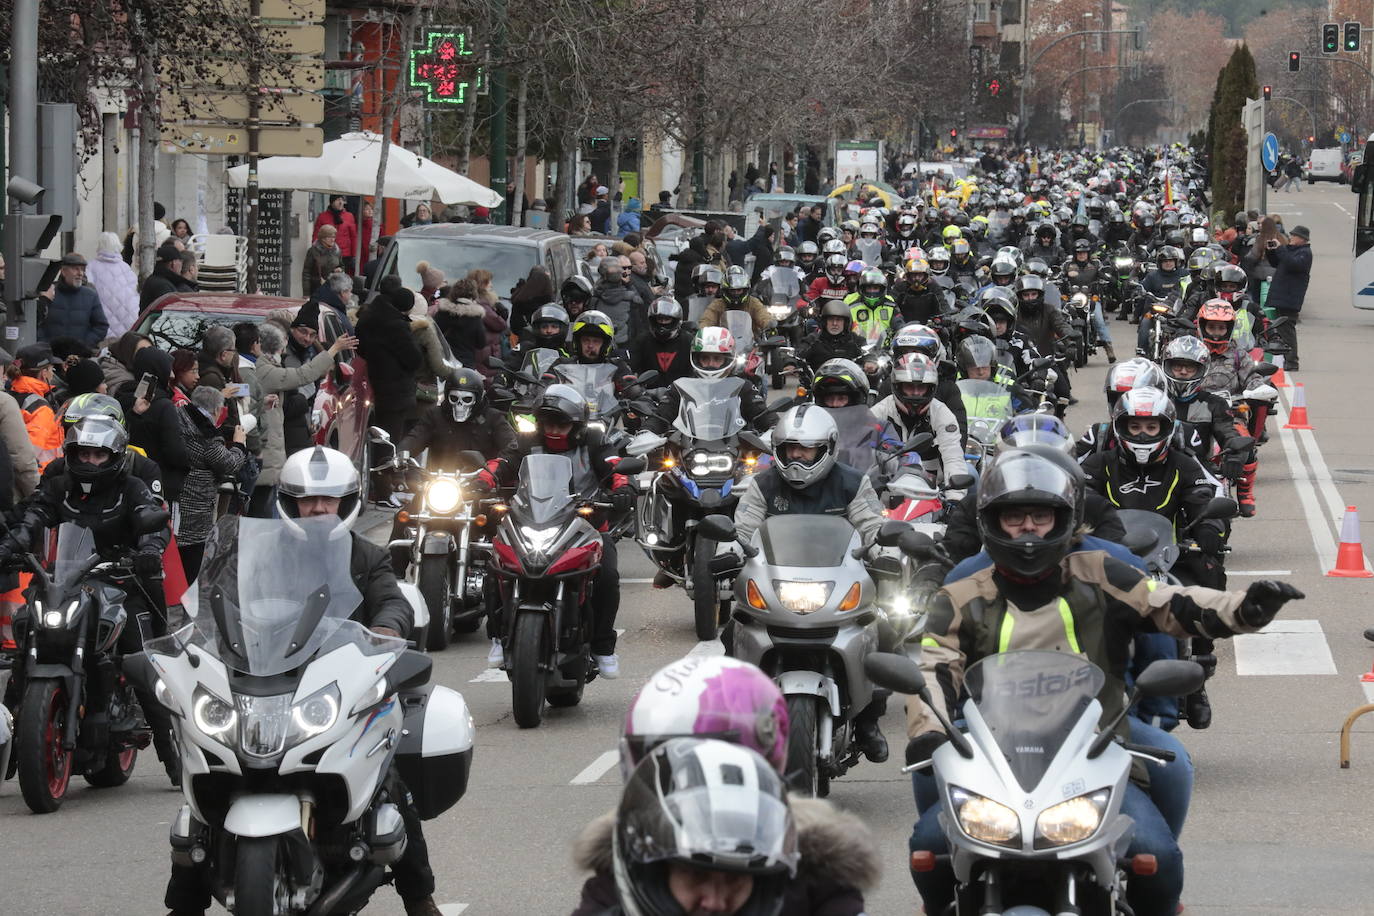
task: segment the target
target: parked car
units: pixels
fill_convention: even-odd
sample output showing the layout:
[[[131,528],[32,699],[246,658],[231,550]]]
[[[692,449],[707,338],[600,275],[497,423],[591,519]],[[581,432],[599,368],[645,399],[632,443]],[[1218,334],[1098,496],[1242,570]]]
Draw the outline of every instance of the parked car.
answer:
[[[449,281],[462,278],[471,270],[484,269],[493,273],[492,288],[508,306],[510,296],[517,283],[527,277],[532,266],[543,265],[549,272],[555,290],[577,273],[577,257],[567,234],[549,230],[486,224],[444,223],[403,228],[393,238],[374,277],[374,288],[383,276],[397,273],[408,286],[415,287],[419,281],[414,266],[422,260],[440,270]]]
[[[157,299],[140,316],[133,329],[152,338],[157,346],[167,349],[184,348],[198,351],[205,328],[211,325],[231,326],[242,321],[263,322],[273,312],[283,309],[296,312],[306,299],[230,293],[172,293]],[[342,351],[336,359],[336,366],[321,381],[312,412],[316,443],[338,449],[351,457],[363,481],[368,481],[370,466],[368,431],[372,397],[364,358],[352,351]],[[327,346],[344,327],[330,308],[323,308],[321,338]]]
[[[1305,169],[1307,182],[1311,184],[1318,180],[1335,181],[1339,183],[1345,183],[1347,179],[1342,167],[1344,163],[1343,151],[1339,148],[1312,149]]]

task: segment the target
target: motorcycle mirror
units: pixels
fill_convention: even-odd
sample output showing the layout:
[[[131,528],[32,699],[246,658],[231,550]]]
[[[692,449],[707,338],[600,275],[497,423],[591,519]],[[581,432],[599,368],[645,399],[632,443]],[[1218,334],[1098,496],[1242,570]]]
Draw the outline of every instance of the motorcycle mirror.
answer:
[[[729,516],[714,514],[705,517],[697,524],[697,533],[718,542],[727,542],[736,540],[736,530],[734,522]]]
[[[369,441],[374,444],[391,444],[391,439],[388,433],[382,428],[375,426],[371,426],[368,431]]]
[[[975,481],[972,475],[966,474],[957,474],[951,476],[946,482],[948,487],[952,489],[961,490],[967,489],[973,485]]]
[[[462,450],[457,457],[457,463],[460,471],[466,473],[481,469],[487,461],[480,451],[472,450]]]
[[[488,357],[487,363],[489,367],[504,371],[508,369],[508,368],[505,362],[500,356],[494,355]]]
[[[1145,696],[1162,697],[1172,697],[1185,696],[1195,692],[1203,687],[1205,679],[1205,672],[1201,665],[1194,661],[1173,659],[1160,659],[1151,663],[1135,680],[1136,689]]]
[[[169,511],[163,508],[149,508],[140,509],[135,515],[135,528],[139,534],[154,534],[167,526],[171,517]]]
[[[769,446],[760,435],[748,430],[739,432],[738,437],[741,442],[749,448],[759,452],[769,452]]]
[[[1054,362],[1054,358],[1046,356],[1038,358],[1031,363],[1032,367],[1036,369],[1045,368],[1052,365]]]
[[[659,378],[661,374],[658,370],[648,370],[638,375],[637,382],[641,387]]]
[[[1159,541],[1157,533],[1146,529],[1135,529],[1127,531],[1121,543],[1135,556],[1143,558],[1151,553]]]
[[[898,540],[897,547],[904,553],[915,558],[926,558],[932,554],[936,546],[936,542],[926,533],[909,528]]]
[[[886,652],[874,652],[867,655],[864,660],[864,670],[867,677],[876,685],[905,695],[918,696],[926,689],[926,683],[922,672],[918,664],[905,655]]]
[[[627,457],[621,459],[615,466],[616,473],[630,475],[642,473],[647,468],[647,461],[642,457]]]
[[[768,337],[762,341],[761,346],[766,347],[782,347],[788,344],[787,338],[780,336]]]
[[[517,395],[510,389],[498,387],[494,387],[491,392],[491,399],[495,402],[506,402],[515,400]]]
[[[135,687],[151,693],[157,676],[155,670],[145,652],[139,652],[124,656],[122,663],[122,668],[125,678]]]
[[[883,523],[878,532],[877,543],[884,547],[897,547],[901,538],[907,531],[911,530],[908,524],[898,521],[890,520]]]
[[[421,686],[429,680],[432,669],[432,658],[428,655],[412,650],[406,650],[386,674],[388,696],[396,692]]]
[[[1214,497],[1203,509],[1197,520],[1212,519],[1228,519],[1236,517],[1240,511],[1237,501],[1228,497]]]

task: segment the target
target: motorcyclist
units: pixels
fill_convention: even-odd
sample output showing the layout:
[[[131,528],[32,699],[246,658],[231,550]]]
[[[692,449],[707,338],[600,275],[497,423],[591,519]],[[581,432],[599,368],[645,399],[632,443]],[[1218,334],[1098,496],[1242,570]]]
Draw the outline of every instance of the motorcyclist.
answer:
[[[919,246],[918,235],[918,222],[916,216],[910,213],[903,213],[897,219],[895,231],[889,237],[889,244],[895,255],[900,258],[904,258],[911,247]]]
[[[1033,234],[1022,241],[1021,248],[1027,261],[1033,258],[1039,258],[1052,267],[1058,264],[1064,259],[1064,251],[1057,242],[1058,233],[1054,225],[1048,222],[1041,222],[1036,226]]]
[[[786,762],[788,719],[784,697],[772,679],[750,663],[727,657],[682,658],[653,673],[631,702],[620,744],[622,777],[628,778],[640,762],[669,740],[694,737],[711,738],[741,745],[763,756],[781,776]],[[783,890],[782,912],[799,916],[863,916],[865,892],[875,884],[879,859],[876,841],[868,827],[858,817],[839,810],[828,802],[793,794],[787,798],[797,823],[799,859],[797,879]],[[615,811],[593,819],[576,841],[574,855],[577,864],[593,874],[583,883],[581,902],[571,916],[597,916],[616,903],[613,845],[616,826]]]
[[[1043,456],[1014,449],[997,457],[981,483],[978,499],[979,525],[992,566],[943,587],[931,609],[922,642],[921,669],[951,719],[958,718],[962,673],[972,663],[998,652],[1028,649],[1060,650],[1083,654],[1108,675],[1099,697],[1105,723],[1113,720],[1125,700],[1125,672],[1134,631],[1154,628],[1180,636],[1207,634],[1224,637],[1260,629],[1271,621],[1285,602],[1303,594],[1285,583],[1259,580],[1242,593],[1156,584],[1138,569],[1098,551],[1072,552],[1083,517],[1083,483],[1072,471]],[[1127,855],[1152,854],[1157,862],[1157,874],[1131,876],[1126,897],[1137,916],[1175,916],[1183,884],[1182,856],[1173,832],[1144,788],[1131,781],[1121,808],[1136,824]],[[947,849],[933,777],[918,773],[919,818],[911,838],[910,850],[944,854]],[[955,880],[947,859],[937,859],[934,871],[912,873],[928,913],[942,913],[953,900]],[[908,759],[925,760],[946,737],[936,718],[922,705],[909,720]],[[1120,735],[1141,734],[1142,722],[1126,720]],[[1105,634],[1099,638],[1079,640],[1084,633]]]
[[[554,364],[569,362],[581,365],[611,365],[616,368],[612,377],[616,395],[620,396],[635,385],[637,378],[626,359],[613,349],[616,330],[610,318],[603,312],[593,309],[583,312],[572,320],[570,353],[566,359]]]
[[[737,360],[734,351],[734,337],[726,328],[702,328],[697,330],[692,340],[689,358],[695,377],[703,379],[719,379],[728,378],[736,374]],[[661,434],[670,429],[677,416],[682,397],[676,388],[669,388],[660,400],[655,413],[645,419],[645,429]],[[767,406],[762,395],[754,385],[744,384],[739,391],[741,417],[753,425],[766,414]]]
[[[1263,377],[1259,375],[1253,358],[1234,341],[1234,329],[1236,320],[1234,307],[1223,299],[1208,300],[1199,310],[1196,321],[1198,335],[1210,353],[1202,388],[1226,396],[1238,396],[1260,382]]]
[[[599,431],[588,427],[588,410],[585,398],[571,386],[556,383],[544,390],[535,408],[535,431],[531,434],[517,435],[515,445],[500,457],[488,463],[488,486],[514,487],[520,465],[529,454],[562,454],[571,457],[575,466],[592,479],[572,482],[580,491],[600,487],[608,492],[616,514],[624,514],[632,509],[635,495],[626,478],[614,471],[618,458],[615,448],[607,444]],[[618,678],[620,673],[614,625],[620,602],[620,580],[615,539],[606,536],[602,541],[602,560],[593,585],[591,601],[593,622],[590,648],[600,676],[609,679]],[[601,532],[608,530],[608,518],[601,512],[592,519]]]
[[[691,376],[690,349],[694,333],[684,323],[682,306],[670,296],[661,296],[649,305],[646,318],[648,330],[630,343],[629,351],[629,369],[638,376],[652,370],[660,375],[647,386],[658,388],[668,387],[677,379]]]
[[[1034,343],[1018,326],[1019,310],[1016,299],[999,288],[994,288],[983,298],[983,307],[993,325],[994,341],[998,348],[1001,360],[1010,366],[1016,379],[1031,373],[1033,363],[1040,355]]]
[[[1048,355],[1058,353],[1064,340],[1073,333],[1060,309],[1045,302],[1045,281],[1036,275],[1028,274],[1017,279],[1016,292],[1018,307],[1018,329],[1033,343],[1040,354]],[[1068,399],[1072,398],[1068,372],[1058,372],[1054,384],[1054,393],[1057,398]],[[1061,403],[1056,408],[1056,413],[1062,416],[1065,406]]]
[[[1117,402],[1124,393],[1137,387],[1165,388],[1167,384],[1166,377],[1158,365],[1143,357],[1134,357],[1109,367],[1105,378],[1103,390],[1110,416]],[[1075,444],[1075,454],[1081,459],[1091,454],[1114,447],[1115,439],[1112,421],[1108,420],[1091,424]]]
[[[732,266],[727,272],[718,297],[708,305],[699,322],[699,327],[726,327],[726,310],[742,310],[749,315],[755,336],[759,337],[772,320],[766,305],[750,292],[749,274],[742,267]]]
[[[857,291],[845,298],[844,304],[848,306],[853,319],[852,330],[865,341],[874,340],[884,341],[896,313],[896,306],[891,296],[887,295],[887,278],[879,268],[870,267],[861,271]]]
[[[962,397],[957,385],[958,373],[956,364],[947,358],[947,352],[941,337],[930,326],[912,323],[898,329],[891,342],[891,353],[894,364],[905,354],[916,352],[923,353],[933,359],[939,374],[939,380],[935,392],[935,398],[943,403],[953,414],[959,426],[961,438],[967,435],[967,416]],[[880,398],[888,396],[891,392],[890,379],[878,393]]]
[[[802,284],[805,289],[820,271],[819,246],[813,241],[803,241],[796,248],[797,261],[796,265],[802,276]]]
[[[1253,439],[1239,429],[1226,399],[1201,388],[1210,352],[1198,337],[1185,336],[1174,339],[1166,346],[1160,366],[1167,382],[1167,390],[1179,416],[1179,444],[1205,464],[1211,460],[1214,449],[1220,453],[1220,471],[1222,476],[1237,481],[1237,497],[1244,513],[1248,501],[1253,515],[1253,468],[1247,478],[1247,462],[1254,445]]]
[[[591,281],[583,276],[577,275],[564,282],[559,291],[560,303],[570,319],[588,308],[594,295],[594,291]]]
[[[843,300],[849,293],[845,280],[845,268],[848,262],[843,253],[825,255],[822,272],[813,276],[802,296],[809,302],[833,299]]]
[[[945,300],[943,292],[933,288],[930,282],[930,264],[922,257],[912,257],[905,262],[902,282],[893,290],[897,313],[893,320],[902,324],[913,322],[928,323],[942,314]]]
[[[539,307],[531,314],[528,326],[521,336],[519,346],[514,347],[506,364],[519,367],[523,365],[525,355],[532,350],[542,348],[563,352],[567,345],[567,337],[570,324],[569,314],[562,306],[550,303]]]
[[[317,446],[291,454],[282,465],[277,488],[276,509],[282,519],[311,518],[336,516],[350,529],[362,510],[360,479],[351,458],[336,450]],[[350,574],[363,599],[351,617],[381,635],[404,638],[410,633],[414,613],[400,590],[386,550],[351,531]],[[433,899],[435,882],[419,817],[394,766],[387,775],[389,800],[399,807],[406,829],[407,841],[403,855],[390,867],[407,916],[439,916],[440,911]],[[209,870],[203,866],[173,866],[164,901],[171,911],[170,916],[202,916],[210,905]],[[233,518],[221,523],[234,524]]]
[[[853,323],[853,312],[850,304],[837,300],[831,300],[822,305],[818,319],[818,329],[803,339],[796,351],[796,357],[807,364],[814,371],[830,359],[839,357],[858,360],[861,356],[867,342],[852,331]]]
[[[956,277],[973,277],[978,262],[973,254],[972,246],[968,239],[963,237],[952,240],[949,245],[951,256],[951,273]]]
[[[953,411],[934,396],[940,380],[936,362],[924,353],[908,353],[896,358],[891,377],[892,393],[875,404],[871,410],[879,420],[891,423],[904,442],[919,433],[931,432],[934,442],[917,452],[924,463],[938,462],[942,479],[947,481],[958,475],[968,475],[968,468],[964,458],[963,437]]]

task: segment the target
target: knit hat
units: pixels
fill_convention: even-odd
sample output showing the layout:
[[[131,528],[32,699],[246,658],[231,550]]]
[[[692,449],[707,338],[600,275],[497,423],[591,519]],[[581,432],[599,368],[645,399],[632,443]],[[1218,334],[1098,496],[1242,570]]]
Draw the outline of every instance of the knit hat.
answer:
[[[1305,240],[1310,241],[1311,237],[1309,229],[1303,225],[1296,225],[1289,233],[1290,236],[1299,236]]]
[[[95,392],[104,381],[104,374],[98,363],[90,359],[82,359],[67,369],[65,375],[69,396]]]
[[[318,300],[311,299],[301,306],[291,323],[291,327],[305,327],[318,330],[320,314]]]

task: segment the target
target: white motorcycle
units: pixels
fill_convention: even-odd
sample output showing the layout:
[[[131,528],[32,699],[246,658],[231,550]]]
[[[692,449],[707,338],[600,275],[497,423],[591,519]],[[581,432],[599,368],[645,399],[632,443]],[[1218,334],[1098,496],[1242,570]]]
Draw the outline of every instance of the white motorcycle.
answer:
[[[350,573],[352,534],[333,517],[283,520],[226,519],[213,534],[200,576],[183,601],[191,622],[171,635],[146,642],[144,653],[126,660],[126,674],[145,681],[172,714],[182,759],[184,804],[170,831],[174,864],[209,868],[211,893],[238,916],[358,911],[404,852],[407,839],[400,808],[407,789],[421,818],[436,817],[465,793],[473,750],[473,723],[461,695],[442,686],[427,686],[432,662],[400,639],[377,634],[350,618],[362,599]]]

